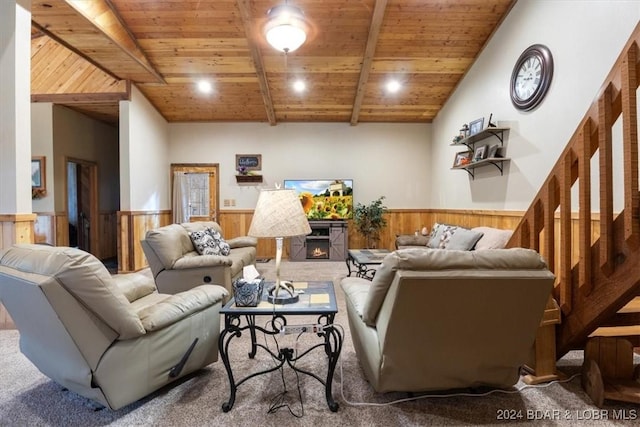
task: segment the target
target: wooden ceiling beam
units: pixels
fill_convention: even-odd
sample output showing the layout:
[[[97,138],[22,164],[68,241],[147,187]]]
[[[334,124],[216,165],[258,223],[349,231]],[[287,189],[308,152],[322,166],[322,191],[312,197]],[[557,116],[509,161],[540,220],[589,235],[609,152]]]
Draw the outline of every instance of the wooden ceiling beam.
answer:
[[[160,82],[165,83],[164,79],[151,63],[133,35],[125,24],[117,10],[110,0],[64,0],[68,5],[80,14],[86,19],[106,37],[117,46],[126,54],[153,76]]]
[[[371,18],[371,22],[362,65],[352,112],[350,124],[355,126],[358,122],[361,107],[364,97],[366,84],[368,80],[377,43],[387,3],[387,0],[376,0],[373,13]]]
[[[49,102],[57,104],[89,104],[111,102],[131,99],[130,98],[130,84],[127,84],[127,91],[123,92],[117,92],[81,93],[48,94],[31,94],[31,102]]]
[[[269,123],[273,126],[276,125],[276,119],[273,102],[267,80],[263,59],[256,41],[250,8],[250,0],[237,0],[237,5],[239,9],[248,42],[249,49],[252,57],[258,79],[260,90],[264,103]]]

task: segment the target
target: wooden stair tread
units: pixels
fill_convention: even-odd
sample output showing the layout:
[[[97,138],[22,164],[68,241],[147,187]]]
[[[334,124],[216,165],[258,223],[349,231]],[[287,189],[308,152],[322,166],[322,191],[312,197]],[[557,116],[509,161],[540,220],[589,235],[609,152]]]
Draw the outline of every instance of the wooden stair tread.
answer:
[[[619,314],[636,313],[640,313],[640,297],[636,297],[633,299],[627,304],[618,311]]]
[[[633,403],[640,403],[640,385],[637,381],[631,380],[618,379],[614,381],[605,380],[604,385],[604,398],[612,400],[623,401]]]
[[[638,336],[640,336],[640,325],[631,325],[627,326],[623,326],[603,327],[597,328],[589,337],[603,336],[610,337]]]

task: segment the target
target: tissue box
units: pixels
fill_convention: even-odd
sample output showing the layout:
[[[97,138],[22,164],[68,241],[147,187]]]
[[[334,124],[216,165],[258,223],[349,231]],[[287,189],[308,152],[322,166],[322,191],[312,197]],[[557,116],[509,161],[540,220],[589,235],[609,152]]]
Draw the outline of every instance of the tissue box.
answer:
[[[233,288],[236,307],[254,307],[259,304],[263,292],[264,278],[258,278],[252,280],[238,279],[233,282]]]

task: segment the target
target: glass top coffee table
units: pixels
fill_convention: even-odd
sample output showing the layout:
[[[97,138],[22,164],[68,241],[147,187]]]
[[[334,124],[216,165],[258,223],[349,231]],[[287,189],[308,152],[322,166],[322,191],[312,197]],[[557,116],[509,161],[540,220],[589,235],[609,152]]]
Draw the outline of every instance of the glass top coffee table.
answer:
[[[376,271],[376,267],[380,265],[382,261],[390,252],[388,249],[349,249],[346,261],[348,272],[348,276],[351,276],[352,272],[352,266],[355,267],[355,272],[356,277],[364,278],[372,281]]]
[[[334,326],[334,317],[338,311],[333,283],[329,281],[310,281],[308,282],[293,282],[295,289],[302,291],[297,302],[289,304],[272,304],[267,301],[268,288],[274,283],[265,282],[260,303],[255,307],[237,307],[233,298],[219,311],[224,317],[224,327],[219,338],[219,352],[227,372],[230,385],[230,396],[228,402],[223,403],[222,408],[224,412],[230,411],[234,404],[237,388],[246,381],[256,376],[280,369],[285,363],[295,371],[313,377],[325,386],[325,396],[330,410],[334,412],[338,410],[338,405],[332,397],[332,382],[335,369],[342,347],[343,337],[341,331]],[[233,338],[241,337],[243,331],[248,331],[251,339],[249,356],[250,360],[255,357],[258,347],[269,353],[275,362],[265,369],[251,374],[240,380],[235,380],[229,357],[229,345]],[[268,336],[276,336],[280,334],[293,334],[308,333],[317,335],[321,342],[299,353],[290,348],[279,348],[277,354],[265,345],[257,342],[256,332],[260,332]],[[296,362],[319,347],[328,359],[328,371],[325,379],[312,372],[296,367]],[[315,324],[292,324],[287,322],[291,317],[301,315],[318,316]],[[267,316],[271,317],[264,327],[257,326],[255,316]],[[247,324],[242,323],[243,317]]]

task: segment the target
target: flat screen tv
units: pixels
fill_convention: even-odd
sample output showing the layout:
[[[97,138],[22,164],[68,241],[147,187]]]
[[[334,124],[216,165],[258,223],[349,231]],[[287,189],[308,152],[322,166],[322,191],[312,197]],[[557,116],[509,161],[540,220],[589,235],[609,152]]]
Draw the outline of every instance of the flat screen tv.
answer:
[[[309,220],[341,220],[353,218],[353,180],[349,179],[334,179],[332,180],[284,180],[284,189],[294,189],[299,196],[304,210]]]

